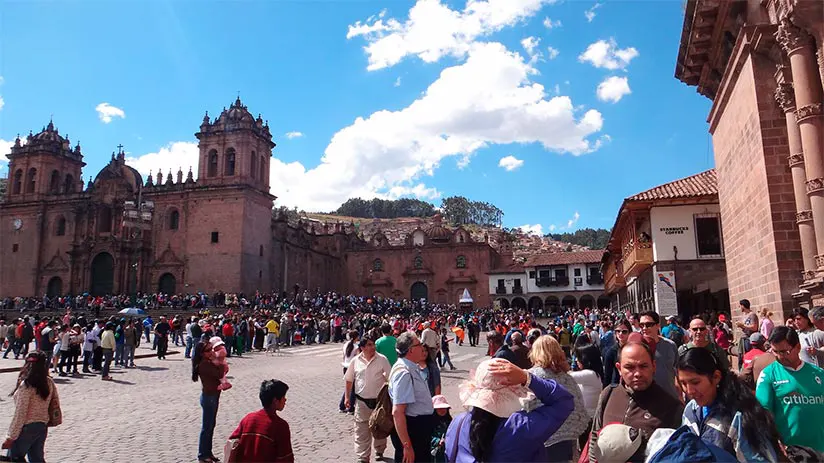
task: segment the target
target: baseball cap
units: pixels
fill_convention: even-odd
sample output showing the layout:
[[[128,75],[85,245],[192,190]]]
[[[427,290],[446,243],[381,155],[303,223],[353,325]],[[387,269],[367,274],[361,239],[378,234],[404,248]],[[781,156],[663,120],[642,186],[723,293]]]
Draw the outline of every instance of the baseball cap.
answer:
[[[767,341],[764,335],[759,332],[754,332],[756,333],[752,333],[749,337],[750,342],[754,344],[761,344]]]

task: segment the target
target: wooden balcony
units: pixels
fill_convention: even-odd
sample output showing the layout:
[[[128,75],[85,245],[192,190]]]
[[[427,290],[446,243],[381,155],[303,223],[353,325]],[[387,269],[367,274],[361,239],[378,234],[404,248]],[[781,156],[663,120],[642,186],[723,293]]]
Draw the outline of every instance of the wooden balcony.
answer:
[[[586,280],[588,285],[599,285],[604,283],[604,277],[599,274],[597,275],[589,275]]]
[[[523,294],[523,287],[521,286],[513,286],[512,290],[512,294]]]
[[[625,253],[622,260],[622,265],[624,277],[636,277],[653,263],[653,255],[652,244],[649,242],[637,242],[633,245],[629,246],[625,249]]]
[[[604,266],[604,285],[606,293],[612,293],[626,285],[623,274],[620,270],[620,261],[618,262],[610,261]]]
[[[548,277],[544,278],[536,278],[535,282],[536,286],[541,287],[547,287],[556,286],[560,287],[569,285],[569,277]]]
[[[507,294],[506,291],[506,287],[497,286],[495,289],[495,293],[498,295],[503,295]]]

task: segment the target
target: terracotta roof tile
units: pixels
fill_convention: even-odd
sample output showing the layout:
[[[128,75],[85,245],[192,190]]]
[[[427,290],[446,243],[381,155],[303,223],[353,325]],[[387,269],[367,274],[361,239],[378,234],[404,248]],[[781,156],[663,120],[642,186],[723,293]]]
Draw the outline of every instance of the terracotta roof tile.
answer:
[[[626,198],[626,201],[646,201],[668,199],[695,198],[696,197],[718,195],[718,190],[717,177],[715,169],[711,169],[682,179],[680,179],[664,184]]]
[[[487,272],[487,274],[495,274],[516,273],[524,273],[524,264],[518,263],[517,262],[509,265],[504,266],[493,269]]]
[[[600,263],[605,250],[589,250],[587,251],[548,253],[532,256],[524,263],[524,267],[579,264],[592,263]]]

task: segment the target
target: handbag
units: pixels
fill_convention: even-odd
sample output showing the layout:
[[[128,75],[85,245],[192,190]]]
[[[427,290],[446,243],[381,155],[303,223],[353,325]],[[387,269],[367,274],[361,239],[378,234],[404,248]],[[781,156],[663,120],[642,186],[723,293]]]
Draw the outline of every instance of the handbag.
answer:
[[[237,461],[237,450],[239,447],[240,438],[229,438],[224,446],[224,457],[223,461],[227,463],[232,463]]]
[[[48,408],[49,420],[47,424],[48,427],[54,427],[58,426],[63,423],[62,411],[60,405],[59,399],[57,398],[55,385],[53,383],[51,384],[52,390],[52,394],[49,403]]]

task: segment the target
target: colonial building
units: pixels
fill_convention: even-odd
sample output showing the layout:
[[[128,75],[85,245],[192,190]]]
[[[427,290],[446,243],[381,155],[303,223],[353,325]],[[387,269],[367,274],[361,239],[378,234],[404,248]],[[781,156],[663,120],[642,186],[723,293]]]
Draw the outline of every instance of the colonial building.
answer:
[[[785,314],[797,303],[808,304],[824,302],[824,124],[822,109],[824,98],[824,3],[819,1],[775,0],[723,1],[713,0],[687,0],[685,7],[685,16],[675,76],[713,101],[708,120],[714,148],[721,216],[723,221],[730,299],[748,298],[755,307],[766,307]]]
[[[496,303],[503,308],[529,308],[534,314],[539,312],[552,313],[570,307],[592,308],[609,306],[610,302],[604,291],[603,280],[600,270],[600,265],[604,250],[549,253],[529,257],[524,264],[512,264],[489,271],[489,292],[494,295]]]
[[[10,180],[0,207],[0,295],[23,296],[89,293],[106,294],[140,291],[168,293],[230,291],[289,291],[296,285],[308,288],[456,303],[467,288],[479,304],[491,304],[483,283],[488,269],[511,262],[511,250],[500,254],[486,241],[477,241],[464,229],[448,229],[437,216],[433,226],[415,230],[395,245],[379,232],[364,240],[354,225],[337,223],[289,222],[284,214],[273,214],[274,195],[270,194],[269,163],[274,144],[267,122],[253,116],[239,98],[216,118],[205,116],[196,135],[200,151],[196,181],[192,171],[151,175],[146,179],[127,163],[121,146],[95,178],[84,183],[80,172],[84,165],[80,144],[75,145],[50,122],[40,133],[16,140],[8,157]]]
[[[662,185],[626,198],[618,213],[603,260],[605,287],[613,308],[633,312],[653,310],[663,315],[678,315],[684,320],[706,309],[729,310],[729,304],[724,257],[725,253],[718,199],[716,171],[710,170]]]

